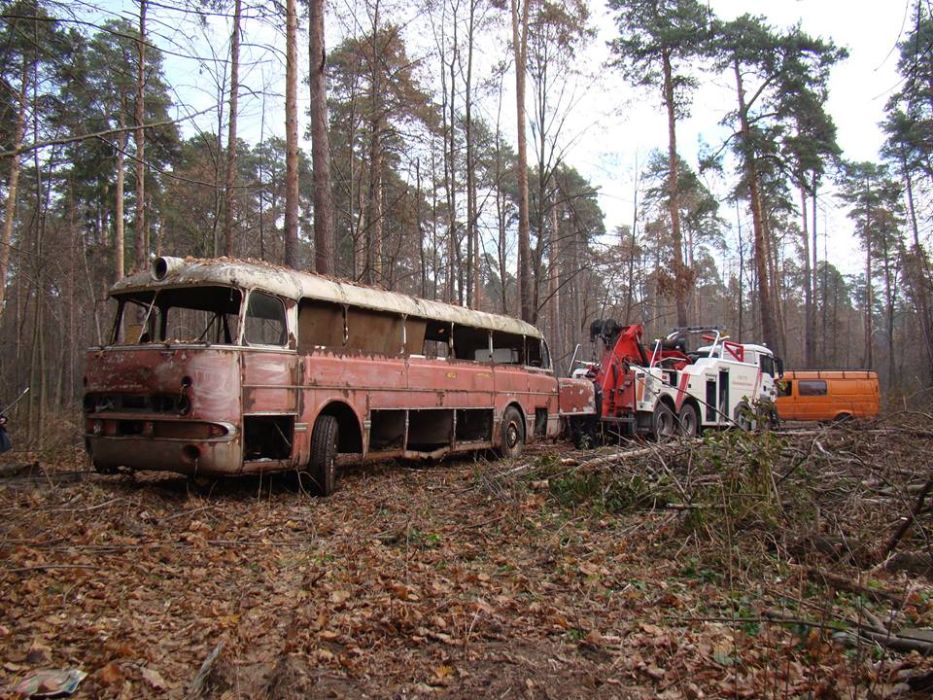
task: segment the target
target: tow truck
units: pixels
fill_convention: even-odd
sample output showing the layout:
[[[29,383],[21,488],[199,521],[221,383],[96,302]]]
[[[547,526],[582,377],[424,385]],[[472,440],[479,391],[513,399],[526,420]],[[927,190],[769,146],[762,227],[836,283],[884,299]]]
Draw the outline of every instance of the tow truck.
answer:
[[[622,325],[612,319],[594,321],[590,328],[590,338],[596,345],[600,359],[589,362],[573,362],[573,376],[591,378],[595,388],[596,415],[576,420],[571,434],[578,443],[595,438],[609,439],[641,435],[664,439],[679,435],[694,437],[707,428],[739,427],[746,430],[755,428],[762,420],[771,420],[776,392],[775,378],[781,375],[782,363],[768,347],[758,344],[744,344],[733,341],[718,328],[700,327],[679,328],[663,339],[655,340],[649,354],[642,340],[644,329],[640,324]],[[687,338],[699,333],[707,344],[692,352],[687,349]]]

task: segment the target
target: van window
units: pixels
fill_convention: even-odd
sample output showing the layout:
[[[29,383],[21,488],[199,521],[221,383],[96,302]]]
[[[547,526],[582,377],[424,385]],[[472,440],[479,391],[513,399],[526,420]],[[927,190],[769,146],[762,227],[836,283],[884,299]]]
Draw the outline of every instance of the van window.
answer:
[[[776,383],[779,396],[792,396],[792,380],[788,380],[781,380]]]
[[[265,293],[254,291],[249,294],[245,322],[244,340],[248,345],[285,345],[287,340],[285,309],[280,299]]]
[[[798,380],[798,396],[822,396],[827,394],[827,384],[825,380]]]

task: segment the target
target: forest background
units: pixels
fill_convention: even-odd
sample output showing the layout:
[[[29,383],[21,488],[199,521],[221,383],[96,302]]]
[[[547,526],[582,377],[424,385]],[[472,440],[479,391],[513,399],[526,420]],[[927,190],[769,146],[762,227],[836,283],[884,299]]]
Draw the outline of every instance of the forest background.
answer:
[[[933,378],[930,251],[933,207],[933,5],[920,0],[890,10],[904,15],[904,30],[890,41],[899,76],[884,107],[884,146],[873,161],[850,161],[839,146],[828,105],[831,72],[848,59],[846,49],[799,26],[776,26],[755,15],[719,19],[713,7],[690,0],[609,0],[608,4],[535,0],[345,0],[324,6],[323,0],[98,3],[0,1],[0,401],[33,388],[17,409],[17,431],[31,443],[73,442],[78,433],[84,349],[106,340],[110,324],[107,287],[154,255],[237,256],[320,271],[399,291],[525,318],[543,328],[562,375],[578,341],[589,358],[588,325],[598,317],[645,324],[649,338],[683,325],[718,325],[745,342],[765,341],[793,368],[877,368],[889,401],[928,401]],[[632,186],[611,193],[627,201],[632,221],[607,227],[598,189],[575,163],[593,92],[610,102],[601,74],[624,78],[666,126],[664,143],[647,143],[632,164]],[[698,88],[715,84],[725,96],[709,127],[718,139],[683,151],[677,139]],[[613,21],[607,60],[594,61],[590,46],[604,38],[596,18]]]

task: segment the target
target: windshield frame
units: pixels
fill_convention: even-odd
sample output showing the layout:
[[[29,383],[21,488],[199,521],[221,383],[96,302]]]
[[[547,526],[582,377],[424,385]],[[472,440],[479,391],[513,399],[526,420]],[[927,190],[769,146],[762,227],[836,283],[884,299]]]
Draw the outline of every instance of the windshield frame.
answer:
[[[117,303],[108,345],[125,347],[150,345],[241,346],[242,342],[244,301],[248,291],[236,286],[218,284],[155,287],[115,293],[109,295]],[[189,337],[176,337],[172,323],[176,319],[172,310],[185,310],[210,316],[198,329],[189,328]],[[138,324],[130,322],[134,307],[139,309],[143,317]],[[204,296],[213,296],[213,303],[205,303]],[[121,337],[135,332],[139,333],[136,338]]]

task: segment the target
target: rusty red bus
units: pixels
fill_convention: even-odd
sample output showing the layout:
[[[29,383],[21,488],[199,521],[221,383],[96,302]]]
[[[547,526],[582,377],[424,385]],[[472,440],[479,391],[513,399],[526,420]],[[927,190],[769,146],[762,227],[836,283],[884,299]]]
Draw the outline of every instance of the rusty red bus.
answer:
[[[327,496],[336,486],[338,453],[366,457],[438,458],[449,453],[494,448],[507,457],[518,455],[526,441],[557,437],[567,417],[593,414],[595,407],[590,381],[554,377],[545,340],[536,328],[516,319],[379,290],[262,263],[161,257],[155,260],[151,270],[124,278],[110,289],[117,311],[108,343],[88,350],[84,381],[85,440],[92,462],[98,471],[159,470],[206,476],[248,474],[296,469],[309,474],[318,492]]]

